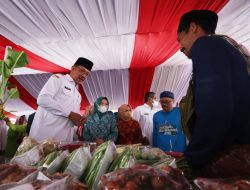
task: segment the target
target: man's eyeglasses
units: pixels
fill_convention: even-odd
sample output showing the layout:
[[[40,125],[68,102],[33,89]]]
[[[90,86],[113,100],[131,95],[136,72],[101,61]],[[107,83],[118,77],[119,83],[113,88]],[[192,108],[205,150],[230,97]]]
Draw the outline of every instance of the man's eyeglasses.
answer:
[[[84,68],[82,68],[79,66],[77,67],[81,74],[87,76],[91,75],[90,74],[90,72]]]
[[[172,102],[172,100],[166,101],[165,99],[164,101],[160,100],[161,105],[165,106]]]

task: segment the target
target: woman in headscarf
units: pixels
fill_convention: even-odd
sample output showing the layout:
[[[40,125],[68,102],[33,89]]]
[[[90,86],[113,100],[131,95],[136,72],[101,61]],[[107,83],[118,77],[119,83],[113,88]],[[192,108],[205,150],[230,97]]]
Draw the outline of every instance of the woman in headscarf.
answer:
[[[86,141],[92,142],[96,142],[97,145],[99,145],[106,141],[111,140],[115,142],[117,138],[118,132],[116,121],[115,117],[111,111],[108,111],[109,106],[109,102],[107,98],[105,97],[100,97],[95,101],[94,106],[94,113],[88,117],[87,121],[84,128],[83,140]]]
[[[149,143],[148,139],[145,137],[143,138],[141,129],[139,125],[139,122],[133,119],[132,116],[132,111],[131,106],[127,104],[122,104],[118,109],[118,117],[117,121],[118,133],[118,137],[116,143],[117,144],[134,144],[141,143],[145,145],[148,145]]]
[[[16,121],[15,124],[12,124],[9,119],[10,118],[5,118],[6,122],[9,127],[7,135],[7,143],[5,149],[5,157],[10,158],[12,158],[15,154],[15,153],[22,141],[25,136],[26,132],[27,121],[25,115],[22,115],[24,116],[20,116]]]

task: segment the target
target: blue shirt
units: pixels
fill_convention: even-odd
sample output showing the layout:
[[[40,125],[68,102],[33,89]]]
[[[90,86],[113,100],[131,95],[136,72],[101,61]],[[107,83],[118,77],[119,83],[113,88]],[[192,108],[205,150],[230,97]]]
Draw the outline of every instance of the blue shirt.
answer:
[[[158,147],[164,151],[168,151],[183,152],[186,146],[186,139],[182,129],[181,126],[180,112],[179,108],[175,107],[169,112],[164,111],[162,110],[155,113],[153,117],[153,145],[154,147]]]

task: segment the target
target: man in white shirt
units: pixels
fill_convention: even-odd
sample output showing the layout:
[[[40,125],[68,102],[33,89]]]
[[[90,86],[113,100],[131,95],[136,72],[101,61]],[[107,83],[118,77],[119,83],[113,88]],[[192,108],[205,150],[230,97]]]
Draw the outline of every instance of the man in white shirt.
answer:
[[[134,111],[133,112],[133,118],[139,122],[142,131],[142,135],[145,137],[147,137],[150,143],[151,146],[152,144],[153,125],[153,116],[155,112],[159,111],[160,108],[158,108],[159,103],[156,99],[156,94],[153,92],[147,92],[144,97],[144,105],[143,105],[136,107]]]
[[[38,141],[41,141],[47,139],[53,139],[59,141],[73,141],[74,129],[74,125],[78,126],[83,124],[85,122],[86,118],[80,115],[81,94],[79,93],[78,88],[90,73],[93,66],[93,64],[90,60],[80,57],[75,63],[72,67],[70,73],[65,75],[58,74],[52,75],[41,90],[37,99],[37,102],[39,106],[36,113],[31,127],[29,136],[33,138]]]

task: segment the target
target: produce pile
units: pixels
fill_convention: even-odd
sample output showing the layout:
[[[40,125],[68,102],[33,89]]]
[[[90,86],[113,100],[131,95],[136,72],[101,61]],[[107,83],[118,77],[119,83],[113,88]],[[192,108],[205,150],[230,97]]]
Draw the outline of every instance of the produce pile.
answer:
[[[121,145],[117,146],[111,141],[105,142],[93,150],[94,144],[92,143],[74,142],[69,144],[64,142],[60,143],[49,140],[39,143],[29,137],[25,137],[18,149],[15,155],[9,163],[20,165],[27,168],[31,166],[34,167],[37,172],[42,173],[47,176],[52,175],[59,172],[63,175],[72,176],[74,179],[75,183],[70,183],[74,190],[74,186],[78,186],[77,189],[86,189],[86,186],[90,189],[96,190],[102,176],[107,173],[115,171],[122,168],[130,168],[137,164],[144,163],[142,164],[153,165],[159,169],[175,162],[175,159],[170,156],[167,156],[164,152],[157,148],[146,147],[139,144],[125,146]],[[37,189],[49,186],[54,185],[54,179],[50,176],[50,180],[46,179],[35,178],[25,182],[29,182]],[[58,183],[62,185],[66,182],[62,175],[60,179]],[[22,185],[20,183],[16,185]]]
[[[235,178],[223,179],[214,179],[202,178],[198,178],[193,182],[202,190],[249,190],[250,188],[250,181],[248,180],[239,179]]]
[[[173,168],[169,166],[168,170],[162,170],[151,167],[147,165],[143,165],[139,164],[131,168],[125,169],[120,169],[116,171],[106,174],[101,177],[101,181],[97,189],[99,190],[114,189],[125,189],[142,190],[140,189],[147,190],[153,190],[151,189],[160,190],[185,190],[192,189],[189,183],[183,175],[181,171]]]
[[[23,184],[29,184],[36,190],[44,188],[48,190],[51,189],[55,189],[76,190],[85,190],[89,189],[85,185],[81,183],[76,181],[71,175],[59,173],[50,174],[46,173],[42,173],[39,171],[34,167],[22,167],[16,164],[12,164],[8,163],[9,164],[4,164],[0,165],[0,190],[7,189],[14,187],[20,187],[20,189]]]
[[[120,145],[116,146],[112,141],[105,142],[99,146],[86,142],[60,143],[49,140],[39,143],[26,136],[14,156],[9,163],[0,165],[0,190],[15,187],[20,187],[28,184],[34,189],[41,189],[52,190],[56,189],[77,190],[110,190],[131,189],[135,190],[140,189],[147,190],[177,190],[181,189],[185,190],[192,189],[191,185],[184,176],[182,171],[186,172],[185,168],[189,168],[186,162],[182,162],[180,158],[176,164],[176,159],[166,154],[158,148],[154,148],[147,146],[141,146],[141,144],[129,145]],[[194,182],[199,190],[250,190],[250,179],[213,179],[197,178]],[[177,169],[177,166],[183,170]]]
[[[95,151],[92,158],[89,163],[81,179],[90,189],[96,189],[97,186],[101,176],[106,173],[110,164],[113,160],[115,155],[115,144],[111,141],[107,141],[100,145]]]
[[[25,168],[18,166],[20,165],[14,164],[4,164],[0,165],[0,185],[9,183],[13,182],[17,182],[23,179],[29,175],[30,174],[36,171],[36,169],[34,168]]]

